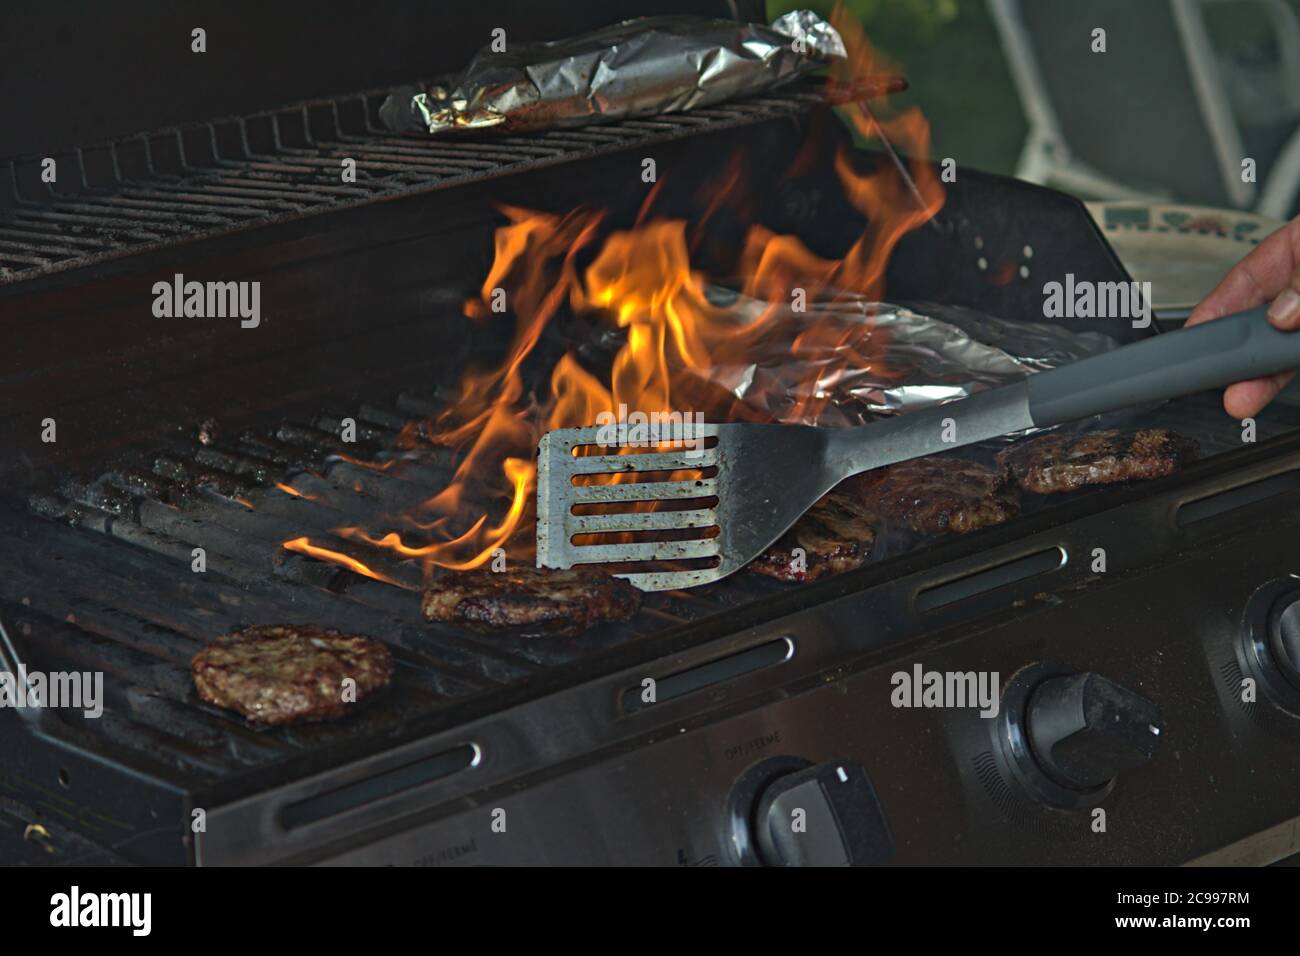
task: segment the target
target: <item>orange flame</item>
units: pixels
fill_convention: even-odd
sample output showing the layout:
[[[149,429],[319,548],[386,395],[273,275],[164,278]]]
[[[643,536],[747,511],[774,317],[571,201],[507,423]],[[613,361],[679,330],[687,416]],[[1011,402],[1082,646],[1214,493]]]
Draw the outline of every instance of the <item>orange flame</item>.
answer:
[[[309,555],[319,559],[340,564],[361,575],[387,583],[402,586],[399,582],[372,569],[362,562],[346,554],[314,545],[304,536],[284,542],[282,548]]]
[[[293,497],[299,498],[309,501],[316,501],[319,499],[316,495],[303,492],[289,484],[281,482],[276,482],[275,488]]]
[[[506,514],[497,525],[489,526],[487,514],[480,515],[466,532],[453,539],[421,546],[407,545],[399,532],[391,532],[377,538],[358,528],[337,529],[336,534],[377,547],[390,549],[405,558],[416,558],[453,570],[469,570],[488,561],[496,550],[508,541],[528,508],[535,490],[536,467],[532,461],[509,457],[503,464],[504,473],[513,485],[512,502]],[[454,483],[439,499],[459,489]],[[469,554],[468,558],[460,559],[460,554]]]
[[[779,235],[756,223],[749,226],[738,256],[747,300],[724,306],[709,300],[709,279],[691,264],[700,225],[726,205],[746,209],[744,163],[735,157],[717,187],[705,194],[704,214],[694,225],[652,215],[661,182],[649,192],[631,229],[604,233],[602,212],[582,208],[563,215],[504,206],[507,223],[495,233],[495,256],[477,297],[466,303],[466,314],[480,323],[500,322],[505,311],[515,322],[506,356],[496,367],[465,371],[457,400],[435,420],[405,427],[398,445],[405,450],[427,443],[455,449],[457,466],[446,489],[378,534],[356,527],[336,529],[335,535],[431,565],[460,571],[483,565],[501,548],[517,559],[531,555],[536,442],[549,429],[590,425],[621,406],[644,413],[698,410],[714,421],[756,414],[711,380],[716,369],[748,366],[759,345],[795,360],[774,373],[771,387],[798,400],[781,404],[780,421],[816,421],[841,372],[871,367],[882,376],[881,333],[870,324],[790,308],[797,291],[809,301],[849,294],[878,300],[884,293],[885,268],[900,238],[933,216],[944,203],[943,187],[928,162],[929,127],[917,109],[890,116],[850,105],[846,117],[864,140],[884,135],[905,158],[915,189],[887,162],[861,172],[850,150],[837,155],[834,167],[848,202],[867,219],[867,228],[840,261],[820,258],[794,236]],[[530,396],[522,369],[557,313],[563,308],[598,332],[602,323],[621,331],[623,339],[604,380],[569,352],[553,364],[548,397]],[[838,10],[831,16],[851,55],[833,68],[829,83],[852,85],[879,74],[884,66],[856,24]],[[383,578],[358,560],[296,538],[284,547],[332,560],[370,577]]]

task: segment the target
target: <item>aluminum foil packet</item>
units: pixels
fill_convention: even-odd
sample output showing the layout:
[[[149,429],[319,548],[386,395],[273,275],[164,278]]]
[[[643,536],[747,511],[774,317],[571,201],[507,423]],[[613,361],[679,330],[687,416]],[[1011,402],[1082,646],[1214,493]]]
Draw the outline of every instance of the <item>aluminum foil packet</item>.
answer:
[[[495,128],[512,131],[583,125],[623,118],[684,111],[767,90],[819,68],[846,55],[842,39],[830,24],[810,11],[800,10],[781,16],[769,26],[682,15],[652,17],[629,20],[573,38],[495,50],[490,45],[479,52],[462,75],[446,85],[423,90],[409,87],[391,92],[380,109],[381,120],[392,130],[432,133]]]
[[[712,286],[707,295],[716,304],[725,304],[755,322],[761,317],[777,333],[757,339],[744,364],[712,366],[698,373],[732,394],[747,418],[822,426],[850,426],[955,400],[1114,348],[1118,342],[1099,332],[1078,333],[1052,324],[1004,320],[964,308],[931,303],[914,303],[912,308],[841,294],[831,301],[809,303],[806,312],[771,317],[770,304]],[[816,327],[832,330],[816,337],[799,336],[800,347],[791,351],[792,330]]]

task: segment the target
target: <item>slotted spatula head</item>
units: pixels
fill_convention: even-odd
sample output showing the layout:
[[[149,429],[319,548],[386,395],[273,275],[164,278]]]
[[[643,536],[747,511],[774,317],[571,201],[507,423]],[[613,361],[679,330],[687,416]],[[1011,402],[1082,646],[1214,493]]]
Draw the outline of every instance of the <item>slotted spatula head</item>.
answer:
[[[619,451],[598,445],[603,433],[600,427],[555,430],[543,436],[539,446],[538,477],[537,561],[540,567],[606,566],[643,590],[652,591],[695,586],[720,579],[746,565],[768,547],[840,479],[825,466],[826,431],[805,426],[722,424],[696,426],[691,433],[693,447],[659,445]]]

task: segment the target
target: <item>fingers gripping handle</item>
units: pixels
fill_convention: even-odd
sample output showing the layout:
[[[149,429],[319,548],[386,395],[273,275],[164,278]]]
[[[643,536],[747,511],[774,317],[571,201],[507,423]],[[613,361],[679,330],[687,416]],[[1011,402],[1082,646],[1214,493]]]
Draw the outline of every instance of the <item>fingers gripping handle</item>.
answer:
[[[1265,307],[1260,308],[1164,334],[1028,378],[1029,410],[1035,425],[1043,427],[1116,410],[1136,404],[1160,401],[1257,377],[1270,375],[1300,366],[1300,334],[1280,331],[1268,322]]]

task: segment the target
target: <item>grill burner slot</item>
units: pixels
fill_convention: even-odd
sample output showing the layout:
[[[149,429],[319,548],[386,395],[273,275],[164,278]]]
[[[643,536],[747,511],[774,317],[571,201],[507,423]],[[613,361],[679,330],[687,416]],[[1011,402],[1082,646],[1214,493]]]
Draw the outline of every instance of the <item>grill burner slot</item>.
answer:
[[[481,758],[481,753],[477,745],[467,744],[375,775],[366,779],[286,806],[280,813],[280,823],[287,829],[294,829],[447,777],[476,766]]]
[[[1049,549],[1003,563],[993,567],[924,589],[918,593],[915,604],[919,611],[926,612],[1000,588],[1064,567],[1068,560],[1066,552],[1061,547]]]
[[[1178,509],[1176,523],[1182,527],[1208,519],[1235,509],[1247,506],[1277,495],[1300,488],[1300,471],[1292,471],[1253,482],[1222,492],[1184,503]]]
[[[795,651],[793,639],[787,637],[759,645],[655,680],[655,704],[662,703],[790,659]],[[631,714],[654,705],[643,701],[644,688],[638,686],[629,688],[622,694],[622,711]]]

